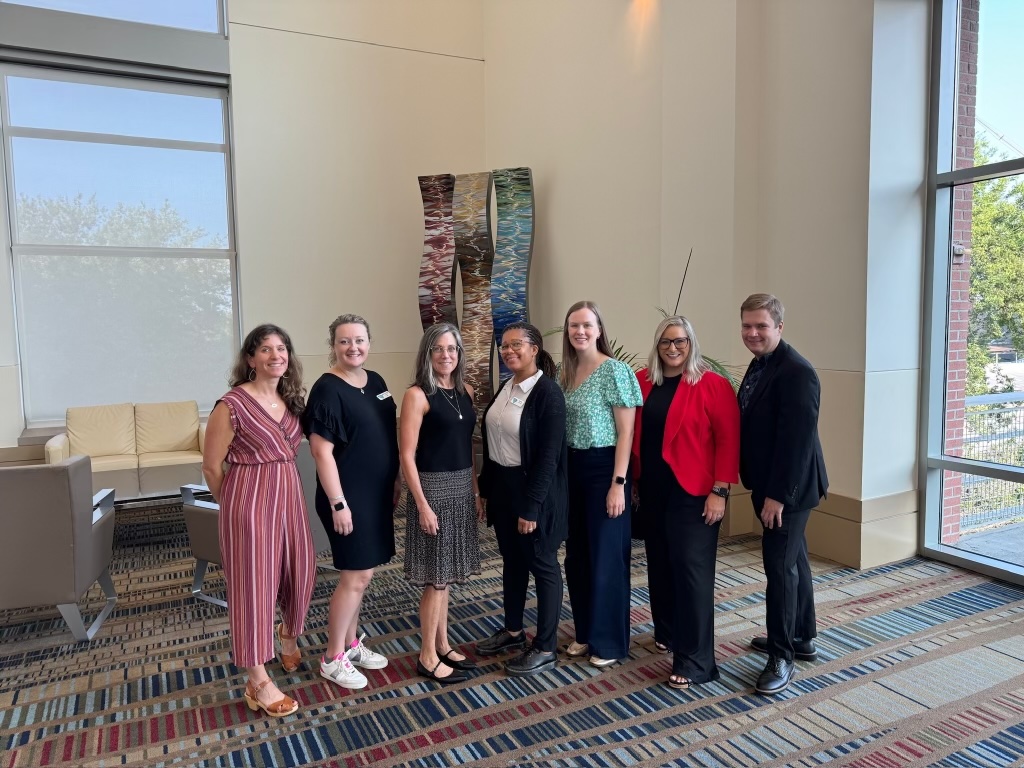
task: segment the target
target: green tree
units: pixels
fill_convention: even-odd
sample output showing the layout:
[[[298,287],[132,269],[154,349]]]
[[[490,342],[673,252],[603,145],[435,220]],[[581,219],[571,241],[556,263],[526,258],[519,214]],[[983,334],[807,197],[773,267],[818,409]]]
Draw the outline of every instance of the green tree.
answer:
[[[973,184],[970,287],[971,309],[969,322],[966,395],[1012,391],[1012,383],[1002,379],[993,386],[988,385],[984,366],[989,362],[988,347],[993,341],[1007,338],[1015,349],[1024,350],[1024,185],[1014,178],[1001,178]],[[997,159],[995,151],[983,138],[975,146],[975,165],[981,165]]]
[[[227,246],[222,235],[209,233],[202,227],[193,226],[166,200],[159,208],[152,208],[142,203],[134,204],[118,203],[110,208],[97,202],[95,195],[86,198],[80,193],[72,198],[64,195],[53,197],[20,195],[17,206],[18,240],[23,244],[222,249]]]

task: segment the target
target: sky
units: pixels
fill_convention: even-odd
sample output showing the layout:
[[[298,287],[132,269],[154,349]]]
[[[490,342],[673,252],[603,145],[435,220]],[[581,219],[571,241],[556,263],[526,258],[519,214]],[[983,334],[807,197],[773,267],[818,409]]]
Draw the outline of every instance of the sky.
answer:
[[[170,2],[156,2],[152,0],[0,0],[12,4],[87,14],[109,18],[190,29],[215,33],[219,31],[218,8],[217,0],[174,0]]]
[[[1024,72],[1024,47],[1020,44],[1024,33],[1024,0],[981,0],[980,7],[978,62],[977,107],[976,116],[994,129],[995,135],[1004,135],[1006,141],[1020,149],[1014,149],[1006,143],[995,143],[999,151],[1005,153],[1008,158],[1024,156],[1024,101],[1021,97]]]

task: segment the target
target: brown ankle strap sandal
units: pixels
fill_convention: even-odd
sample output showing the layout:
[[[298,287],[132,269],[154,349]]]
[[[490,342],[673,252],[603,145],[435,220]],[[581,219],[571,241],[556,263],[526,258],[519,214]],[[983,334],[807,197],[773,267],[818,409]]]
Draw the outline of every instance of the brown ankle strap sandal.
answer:
[[[283,621],[277,625],[276,632],[277,639],[281,647],[276,653],[283,669],[289,673],[296,671],[301,664],[301,652],[297,650],[293,653],[284,653],[283,646],[285,640],[295,640],[296,637],[285,634]]]
[[[281,699],[270,704],[264,704],[257,699],[259,694],[271,681],[270,677],[254,688],[251,683],[247,683],[244,697],[247,705],[253,711],[263,710],[267,716],[278,718],[287,716],[297,711],[299,703],[287,696],[283,696]]]

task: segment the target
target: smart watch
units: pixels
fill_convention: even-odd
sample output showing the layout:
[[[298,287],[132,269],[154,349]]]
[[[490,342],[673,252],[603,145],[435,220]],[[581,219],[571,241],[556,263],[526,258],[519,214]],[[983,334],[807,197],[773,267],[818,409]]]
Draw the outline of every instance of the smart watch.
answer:
[[[618,485],[625,485],[626,479],[625,477],[621,476],[615,476],[614,479],[614,483]]]
[[[344,510],[346,506],[343,498],[331,506],[334,511],[339,511]]]
[[[715,495],[723,498],[728,499],[730,494],[730,490],[728,486],[716,486],[711,489],[711,493]]]

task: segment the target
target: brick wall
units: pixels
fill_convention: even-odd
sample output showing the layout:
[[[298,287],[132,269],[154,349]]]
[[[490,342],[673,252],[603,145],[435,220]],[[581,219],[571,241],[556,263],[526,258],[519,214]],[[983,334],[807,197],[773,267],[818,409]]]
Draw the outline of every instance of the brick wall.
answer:
[[[954,246],[961,245],[965,252],[962,256],[951,254],[948,306],[948,346],[946,366],[945,454],[963,456],[964,425],[964,405],[967,365],[967,344],[970,297],[969,291],[972,214],[972,186],[962,186],[954,189],[952,236]],[[961,0],[955,147],[954,168],[973,167],[974,157],[978,44],[979,0]],[[943,488],[941,541],[945,544],[955,544],[959,541],[962,482],[960,474],[945,471]]]

